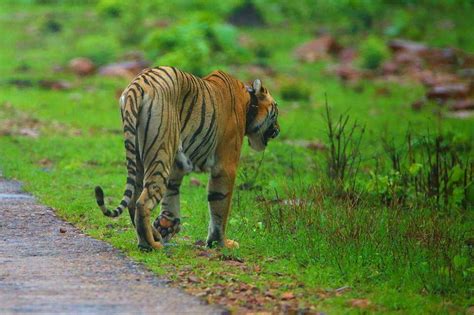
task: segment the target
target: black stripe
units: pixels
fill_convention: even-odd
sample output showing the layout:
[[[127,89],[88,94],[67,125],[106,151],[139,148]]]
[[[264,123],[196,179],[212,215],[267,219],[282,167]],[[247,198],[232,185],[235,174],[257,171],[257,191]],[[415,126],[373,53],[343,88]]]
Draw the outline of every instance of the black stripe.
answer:
[[[201,133],[204,127],[205,121],[206,107],[205,103],[205,99],[204,96],[202,102],[201,117],[198,129],[194,132],[190,140],[190,143],[191,145],[195,143],[195,140],[197,136]],[[189,149],[191,146],[188,147],[188,148]],[[187,153],[189,153],[185,151],[187,150],[184,151]]]
[[[131,185],[134,186],[135,186],[136,183],[134,179],[129,177],[127,177],[127,181],[126,183]]]
[[[143,159],[146,159],[146,154],[145,156],[143,150],[145,150],[146,146],[147,138],[148,134],[148,130],[151,118],[151,109],[152,107],[150,103],[148,110],[148,114],[146,123],[144,133],[144,138],[143,143],[142,154],[141,155]]]
[[[182,134],[189,121],[194,108],[195,103],[196,105],[197,97],[199,96],[195,95],[194,95],[193,99],[189,107],[186,117],[180,131]]]
[[[228,194],[229,193],[225,194],[218,192],[209,192],[208,196],[208,200],[209,202],[218,201],[224,200],[228,195]]]
[[[161,128],[163,124],[163,116],[162,118],[159,125],[156,135],[153,139],[149,146],[148,147],[145,153],[144,152],[144,157],[148,156],[148,155],[150,151],[154,146],[159,137],[163,135],[159,134],[161,133]]]
[[[167,188],[168,190],[179,191],[180,187],[180,184],[178,183],[168,183]]]

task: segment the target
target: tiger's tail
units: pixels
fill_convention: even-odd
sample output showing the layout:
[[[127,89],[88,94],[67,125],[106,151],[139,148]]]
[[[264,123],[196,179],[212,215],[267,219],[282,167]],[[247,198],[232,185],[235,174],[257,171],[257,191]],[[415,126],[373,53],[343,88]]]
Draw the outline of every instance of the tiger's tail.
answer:
[[[137,156],[138,148],[136,148],[136,138],[138,114],[144,95],[144,90],[138,83],[132,83],[123,93],[120,99],[121,110],[125,143],[127,166],[127,177],[125,190],[120,204],[113,210],[107,209],[104,202],[104,192],[100,186],[95,187],[95,195],[97,203],[104,215],[110,217],[117,217],[121,215],[123,211],[129,204],[135,191],[135,187],[137,170]]]

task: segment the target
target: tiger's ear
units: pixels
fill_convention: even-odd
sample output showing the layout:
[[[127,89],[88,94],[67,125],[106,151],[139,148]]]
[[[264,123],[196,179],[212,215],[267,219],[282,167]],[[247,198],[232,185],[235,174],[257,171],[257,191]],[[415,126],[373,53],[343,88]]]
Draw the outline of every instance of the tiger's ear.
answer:
[[[258,79],[256,79],[253,83],[252,87],[255,92],[255,93],[257,96],[261,95],[262,91],[262,84],[260,80]]]

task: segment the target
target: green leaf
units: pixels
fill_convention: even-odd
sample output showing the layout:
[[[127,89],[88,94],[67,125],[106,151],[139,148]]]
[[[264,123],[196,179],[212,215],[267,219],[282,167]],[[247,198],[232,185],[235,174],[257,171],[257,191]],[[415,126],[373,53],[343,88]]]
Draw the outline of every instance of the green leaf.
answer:
[[[412,163],[414,164],[410,165],[409,169],[409,173],[413,176],[417,175],[420,171],[421,170],[423,165],[419,163]]]
[[[456,164],[451,170],[451,182],[456,182],[462,179],[464,171],[463,173],[463,171],[459,165],[460,164]]]

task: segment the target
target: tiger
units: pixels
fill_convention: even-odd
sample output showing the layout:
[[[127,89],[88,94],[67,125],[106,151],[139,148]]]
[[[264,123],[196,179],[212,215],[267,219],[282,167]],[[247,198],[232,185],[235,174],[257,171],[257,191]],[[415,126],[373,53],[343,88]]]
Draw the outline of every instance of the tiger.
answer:
[[[127,179],[124,193],[119,205],[113,210],[108,209],[104,202],[104,193],[100,185],[95,188],[96,201],[104,216],[119,217],[126,207],[136,231],[139,248],[143,250],[161,249],[181,229],[180,212],[180,188],[184,175],[193,172],[210,172],[207,197],[210,216],[206,245],[233,248],[239,248],[238,242],[226,238],[225,233],[230,211],[234,184],[244,136],[247,136],[250,147],[258,152],[264,150],[270,139],[276,138],[280,132],[277,103],[258,78],[249,86],[223,71],[217,70],[202,78],[180,70],[175,67],[161,66],[146,69],[136,76],[123,92],[119,99],[123,129],[126,157]],[[160,213],[151,224],[151,211],[161,202]]]

